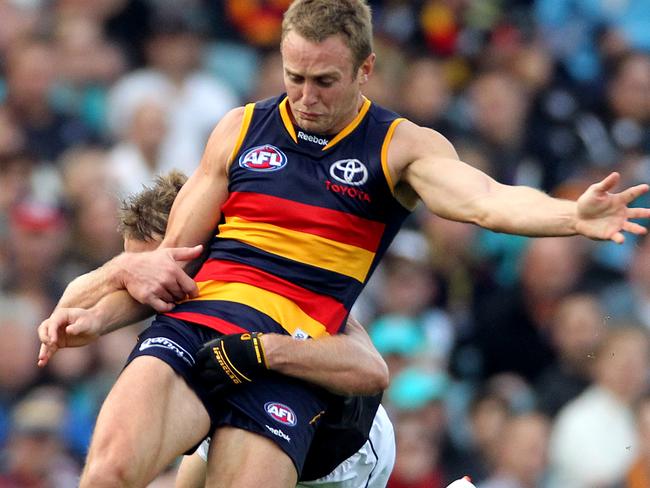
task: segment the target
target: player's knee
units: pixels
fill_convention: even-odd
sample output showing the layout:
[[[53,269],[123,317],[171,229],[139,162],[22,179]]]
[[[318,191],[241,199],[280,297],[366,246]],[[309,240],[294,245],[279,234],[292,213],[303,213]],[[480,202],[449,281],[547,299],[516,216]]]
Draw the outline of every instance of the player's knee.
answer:
[[[80,481],[80,488],[102,488],[129,487],[136,486],[136,479],[126,466],[112,464],[104,460],[94,460],[86,465]]]
[[[116,445],[105,444],[96,450],[91,449],[81,477],[80,488],[129,487],[141,486],[144,482],[143,476],[146,474],[138,467],[138,463],[134,463],[127,449],[122,449]]]

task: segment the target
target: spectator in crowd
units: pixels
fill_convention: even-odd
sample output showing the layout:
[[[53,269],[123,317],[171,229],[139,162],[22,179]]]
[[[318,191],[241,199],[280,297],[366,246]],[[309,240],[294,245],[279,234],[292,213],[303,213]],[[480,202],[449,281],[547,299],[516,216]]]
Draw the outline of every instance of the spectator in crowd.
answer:
[[[483,387],[474,394],[470,401],[465,423],[468,427],[468,437],[461,446],[450,446],[445,459],[445,465],[450,478],[455,478],[464,473],[471,473],[472,479],[477,480],[485,479],[495,468],[497,461],[497,454],[503,441],[503,429],[507,421],[512,414],[512,409],[508,400],[495,390]]]
[[[65,113],[55,108],[51,101],[52,90],[57,77],[55,51],[50,43],[42,39],[30,38],[13,44],[8,51],[6,58],[6,95],[4,104],[25,135],[25,146],[37,156],[39,162],[54,163],[62,153],[73,145],[96,140],[96,134],[77,117]]]
[[[57,104],[79,117],[96,132],[105,132],[106,108],[106,99],[109,86],[124,73],[126,66],[125,56],[116,46],[108,42],[103,33],[101,24],[88,16],[75,15],[63,17],[57,25],[53,43],[58,63],[60,78],[54,94]]]
[[[440,462],[442,440],[447,427],[444,400],[448,385],[448,379],[442,374],[433,375],[425,370],[418,368],[408,368],[393,378],[386,397],[386,404],[396,426],[396,441],[398,448],[394,468],[388,483],[387,488],[442,488],[446,486],[443,468]]]
[[[65,215],[58,206],[27,199],[12,207],[10,214],[8,247],[9,259],[5,286],[7,290],[14,294],[26,297],[39,307],[42,315],[46,315],[54,306],[64,287],[58,272],[58,267],[62,264],[66,243],[68,223]]]
[[[543,479],[547,466],[548,441],[549,437],[549,421],[544,415],[534,412],[518,415],[507,420],[501,435],[501,440],[496,456],[496,464],[490,476],[485,480],[478,483],[481,488],[536,488],[542,485]]]
[[[544,369],[536,385],[539,409],[550,417],[554,417],[563,406],[583,392],[590,382],[591,372],[595,351],[605,335],[607,327],[601,307],[595,296],[584,293],[574,293],[561,300],[551,324],[551,342],[556,355],[555,361]]]
[[[12,425],[11,410],[17,401],[29,393],[30,389],[36,386],[40,378],[39,372],[34,369],[31,361],[27,355],[34,353],[38,350],[38,343],[33,336],[33,325],[43,318],[42,311],[31,301],[23,297],[7,294],[0,294],[0,447],[5,445]]]
[[[451,102],[451,94],[442,63],[431,57],[421,57],[408,61],[399,92],[399,104],[397,111],[410,120],[420,125],[432,128],[440,132],[449,138],[453,138],[451,125],[447,119]]]
[[[472,81],[468,91],[468,102],[469,128],[465,137],[470,137],[478,142],[489,160],[492,171],[491,175],[500,181],[512,184],[524,184],[536,187],[541,187],[540,172],[536,162],[531,160],[526,143],[526,132],[529,108],[529,101],[523,83],[504,70],[492,70],[481,73]]]
[[[650,315],[647,311],[650,304],[650,276],[646,271],[650,265],[650,239],[642,238],[633,249],[632,259],[627,269],[626,279],[613,282],[602,290],[600,298],[607,316],[613,321],[629,321],[641,324],[646,330],[650,330]]]
[[[161,148],[156,171],[160,173],[176,168],[189,174],[193,172],[201,158],[202,150],[209,135],[217,121],[221,119],[226,112],[237,104],[237,99],[230,89],[202,69],[200,64],[201,38],[193,25],[181,16],[174,14],[162,14],[151,23],[154,30],[148,40],[146,52],[148,64],[145,68],[127,74],[116,83],[109,94],[108,107],[108,123],[112,134],[119,139],[125,138],[124,130],[131,127],[135,112],[145,102],[166,103],[168,131]]]
[[[382,265],[383,281],[377,300],[379,306],[378,317],[369,327],[371,336],[378,350],[387,353],[394,352],[409,356],[409,362],[417,361],[426,368],[441,370],[446,368],[449,354],[453,345],[455,334],[454,327],[447,313],[438,305],[442,291],[431,266],[431,252],[428,243],[421,233],[409,229],[400,231],[389,248],[386,259]],[[399,371],[399,364],[389,360],[389,368],[392,375]],[[391,344],[391,337],[395,337],[395,345]],[[405,287],[403,283],[411,283],[410,287]],[[404,344],[404,348],[400,350],[400,344]],[[400,359],[394,355],[392,359]]]
[[[469,341],[478,349],[485,378],[499,372],[510,371],[520,374],[529,381],[535,381],[541,372],[555,357],[549,334],[551,321],[560,300],[579,285],[586,266],[586,255],[583,242],[572,238],[565,239],[549,238],[530,241],[523,257],[519,282],[514,286],[497,290],[477,298],[474,314],[475,322],[475,337]]]
[[[168,113],[165,104],[161,101],[148,99],[135,106],[129,126],[123,134],[123,138],[112,148],[107,156],[108,170],[116,183],[119,194],[123,197],[140,191],[143,185],[149,185],[153,180],[155,175],[159,173],[161,165],[161,158],[164,141],[168,134]]]
[[[63,425],[67,415],[62,391],[55,387],[39,387],[28,394],[26,398],[17,404],[12,411],[12,429],[3,458],[5,464],[0,471],[0,485],[4,488],[68,488],[75,485],[79,476],[80,468],[67,453],[63,441]]]
[[[638,440],[638,454],[636,459],[630,468],[627,473],[625,488],[645,488],[650,486],[650,394],[646,392],[639,400],[635,407],[635,412]]]
[[[632,407],[648,386],[647,372],[650,367],[648,333],[637,327],[626,326],[610,330],[595,354],[593,370],[593,384],[561,410],[553,427],[550,442],[550,488],[609,486],[622,482],[638,452],[636,426]]]

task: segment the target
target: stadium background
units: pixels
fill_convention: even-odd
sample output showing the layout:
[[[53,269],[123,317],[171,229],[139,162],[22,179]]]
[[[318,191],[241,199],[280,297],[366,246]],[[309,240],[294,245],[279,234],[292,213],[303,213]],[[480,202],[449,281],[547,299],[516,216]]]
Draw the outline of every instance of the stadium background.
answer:
[[[0,0],[0,487],[74,487],[99,406],[118,373],[140,327],[132,327],[110,335],[89,347],[62,351],[47,369],[38,371],[36,326],[50,313],[67,282],[121,252],[116,216],[120,198],[150,182],[153,174],[175,167],[191,173],[212,126],[231,107],[283,91],[277,46],[280,20],[288,0]],[[480,487],[650,488],[650,397],[646,396],[649,366],[647,331],[650,325],[650,242],[630,238],[621,246],[575,238],[534,240],[497,234],[442,220],[418,209],[354,310],[391,367],[392,384],[384,399],[397,431],[398,455],[390,488],[435,488],[469,472]],[[561,197],[573,198],[612,169],[621,172],[624,185],[650,181],[650,3],[646,0],[373,0],[378,63],[365,95],[417,122],[440,131],[454,143],[462,159],[507,183],[531,185]],[[170,487],[171,471],[153,485]]]

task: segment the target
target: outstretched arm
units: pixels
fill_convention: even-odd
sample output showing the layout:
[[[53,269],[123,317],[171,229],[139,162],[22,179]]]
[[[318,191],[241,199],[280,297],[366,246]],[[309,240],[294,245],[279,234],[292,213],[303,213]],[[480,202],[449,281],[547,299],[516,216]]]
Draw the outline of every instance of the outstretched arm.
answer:
[[[597,240],[611,240],[620,244],[624,239],[623,231],[638,234],[647,233],[645,228],[630,220],[650,217],[650,209],[627,207],[631,202],[649,189],[647,184],[634,186],[619,193],[611,193],[621,177],[617,173],[613,173],[603,180],[590,186],[577,201],[557,199],[530,187],[501,184],[482,172],[460,161],[452,145],[437,132],[423,128],[409,122],[404,122],[398,126],[388,152],[388,161],[390,173],[394,180],[405,184],[413,190],[431,211],[442,217],[457,221],[470,222],[495,231],[531,236],[564,236],[578,234]]]

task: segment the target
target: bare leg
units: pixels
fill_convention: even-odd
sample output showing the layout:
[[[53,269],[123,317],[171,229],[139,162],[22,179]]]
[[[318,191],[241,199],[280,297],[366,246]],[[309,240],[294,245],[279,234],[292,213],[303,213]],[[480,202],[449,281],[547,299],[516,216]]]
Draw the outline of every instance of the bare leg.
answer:
[[[208,414],[198,397],[172,368],[158,358],[147,356],[137,358],[124,370],[108,396],[100,412],[80,484],[80,488],[97,488],[138,487],[145,486],[177,456],[194,446],[208,433],[210,422]]]
[[[184,456],[178,470],[175,482],[175,488],[203,488],[205,484],[207,468],[207,464],[196,452],[190,456]]]
[[[205,488],[294,488],[297,482],[297,473],[292,461],[277,445],[267,438],[251,432],[231,427],[221,427],[213,434],[208,460],[208,473]]]

